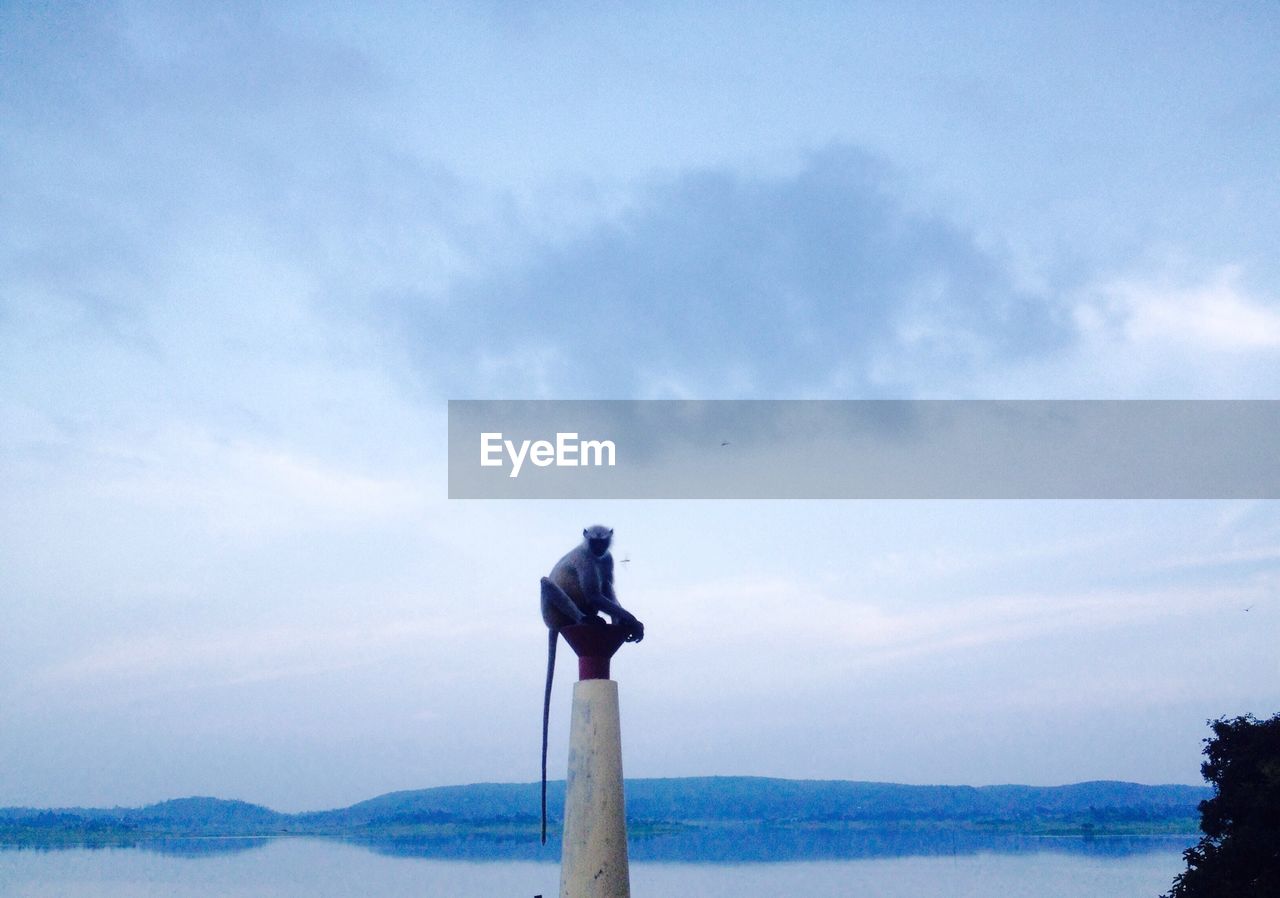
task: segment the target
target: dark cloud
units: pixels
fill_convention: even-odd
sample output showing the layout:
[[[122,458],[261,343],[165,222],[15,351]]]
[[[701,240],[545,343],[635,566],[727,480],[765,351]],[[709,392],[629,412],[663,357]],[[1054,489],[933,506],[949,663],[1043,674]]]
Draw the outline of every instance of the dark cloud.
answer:
[[[1046,299],[1017,291],[998,263],[951,223],[909,212],[889,194],[884,167],[857,151],[835,150],[816,156],[797,176],[752,179],[717,171],[695,172],[650,190],[627,216],[563,247],[550,248],[525,264],[461,285],[442,302],[402,305],[397,315],[417,347],[423,372],[452,396],[534,396],[623,397],[689,394],[704,397],[902,394],[932,374],[958,374],[980,365],[1042,351],[1065,340],[1067,332]]]

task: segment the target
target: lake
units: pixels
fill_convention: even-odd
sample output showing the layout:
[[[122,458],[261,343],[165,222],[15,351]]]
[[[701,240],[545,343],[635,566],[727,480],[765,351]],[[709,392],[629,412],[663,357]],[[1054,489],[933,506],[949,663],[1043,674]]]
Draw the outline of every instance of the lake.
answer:
[[[266,840],[183,840],[156,849],[124,848],[37,850],[0,850],[0,895],[10,898],[361,898],[421,898],[426,895],[453,898],[525,898],[558,896],[558,867],[555,862],[524,860],[457,860],[370,849],[360,845],[310,838],[282,838]],[[886,898],[985,898],[994,894],[1007,898],[1154,898],[1167,889],[1183,865],[1180,853],[1194,838],[1025,839],[1009,850],[964,850],[951,854],[914,854],[802,861],[706,863],[632,860],[631,873],[633,898],[692,896],[707,898],[776,898],[780,896]]]

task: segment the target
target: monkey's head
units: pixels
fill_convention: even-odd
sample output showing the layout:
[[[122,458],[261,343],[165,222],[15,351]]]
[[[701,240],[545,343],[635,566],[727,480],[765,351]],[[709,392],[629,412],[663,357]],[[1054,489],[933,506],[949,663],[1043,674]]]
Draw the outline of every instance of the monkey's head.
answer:
[[[594,556],[601,558],[608,552],[613,533],[613,529],[598,525],[594,525],[583,530],[583,536],[590,551]]]

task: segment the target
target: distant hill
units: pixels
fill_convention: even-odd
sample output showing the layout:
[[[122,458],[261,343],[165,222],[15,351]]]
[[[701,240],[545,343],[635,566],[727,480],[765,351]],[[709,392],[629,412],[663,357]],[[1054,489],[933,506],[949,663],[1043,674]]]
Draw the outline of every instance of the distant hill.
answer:
[[[261,806],[241,801],[202,797],[191,797],[170,800],[138,808],[115,807],[108,809],[82,808],[37,809],[16,807],[0,808],[0,823],[54,816],[60,819],[78,819],[129,825],[135,827],[156,826],[178,828],[196,827],[205,830],[226,828],[232,830],[275,825],[289,816]]]
[[[250,803],[202,797],[194,797],[167,801],[139,808],[66,808],[58,809],[0,808],[0,845],[52,846],[86,844],[117,844],[162,836],[233,836],[279,832],[289,816]]]
[[[627,816],[637,828],[753,826],[790,827],[874,827],[910,825],[992,828],[1013,832],[1154,833],[1193,832],[1198,819],[1197,804],[1211,794],[1207,787],[1098,781],[1053,787],[1007,786],[923,786],[869,782],[794,780],[753,777],[631,779],[626,782]],[[0,844],[66,843],[192,836],[267,836],[283,834],[315,834],[357,838],[431,836],[446,833],[457,839],[469,833],[531,831],[538,818],[538,783],[451,786],[390,793],[340,809],[289,815],[246,802],[203,797],[177,799],[139,808],[0,809]],[[564,782],[549,783],[549,813],[557,821],[563,813]]]
[[[638,818],[690,820],[829,821],[980,820],[988,817],[1011,821],[1095,812],[1142,818],[1195,815],[1198,802],[1211,794],[1207,788],[1188,786],[1150,786],[1130,783],[1103,781],[1053,787],[1008,786],[923,786],[868,782],[787,780],[741,777],[640,780],[627,792],[628,812]]]
[[[502,784],[481,783],[461,786],[452,786],[388,793],[342,809],[297,815],[297,822],[316,827],[353,827],[395,821],[444,822],[525,821],[534,819],[540,812],[540,783]],[[548,782],[548,812],[557,819],[563,814],[565,781]]]
[[[277,826],[290,817],[265,807],[241,801],[202,797],[191,797],[170,800],[124,812],[121,819],[142,825],[153,824],[175,827],[197,826],[203,830],[224,830],[238,832],[248,829]]]
[[[754,777],[701,777],[627,780],[626,795],[628,818],[639,821],[695,822],[726,821],[783,823],[848,821],[881,822],[921,820],[978,822],[987,818],[1012,823],[1092,814],[1101,818],[1139,820],[1197,817],[1197,804],[1212,794],[1207,787],[1178,785],[1145,785],[1107,780],[1052,787],[1015,786],[924,786],[869,782],[794,780]],[[366,825],[393,819],[469,821],[521,820],[531,818],[538,807],[538,783],[524,784],[478,784],[389,793],[344,809],[298,816],[316,825]],[[558,818],[563,810],[564,782],[549,783],[549,813]]]

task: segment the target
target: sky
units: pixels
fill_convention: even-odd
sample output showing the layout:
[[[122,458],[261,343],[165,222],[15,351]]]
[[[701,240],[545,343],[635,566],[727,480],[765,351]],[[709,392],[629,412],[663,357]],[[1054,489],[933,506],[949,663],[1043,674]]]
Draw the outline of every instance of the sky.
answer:
[[[1065,783],[1096,779],[1196,783],[1207,718],[1280,710],[1280,514],[1274,502],[449,501],[446,496],[446,400],[539,398],[1280,399],[1280,8],[1271,3],[1085,4],[398,4],[0,3],[0,806],[136,805],[190,794],[237,798],[292,811],[340,806],[388,791],[457,783],[536,780],[545,643],[535,583],[592,522],[615,527],[619,598],[646,623],[646,640],[617,657],[628,776],[732,774],[931,783]],[[562,656],[552,713],[551,771],[565,763],[571,670]]]

